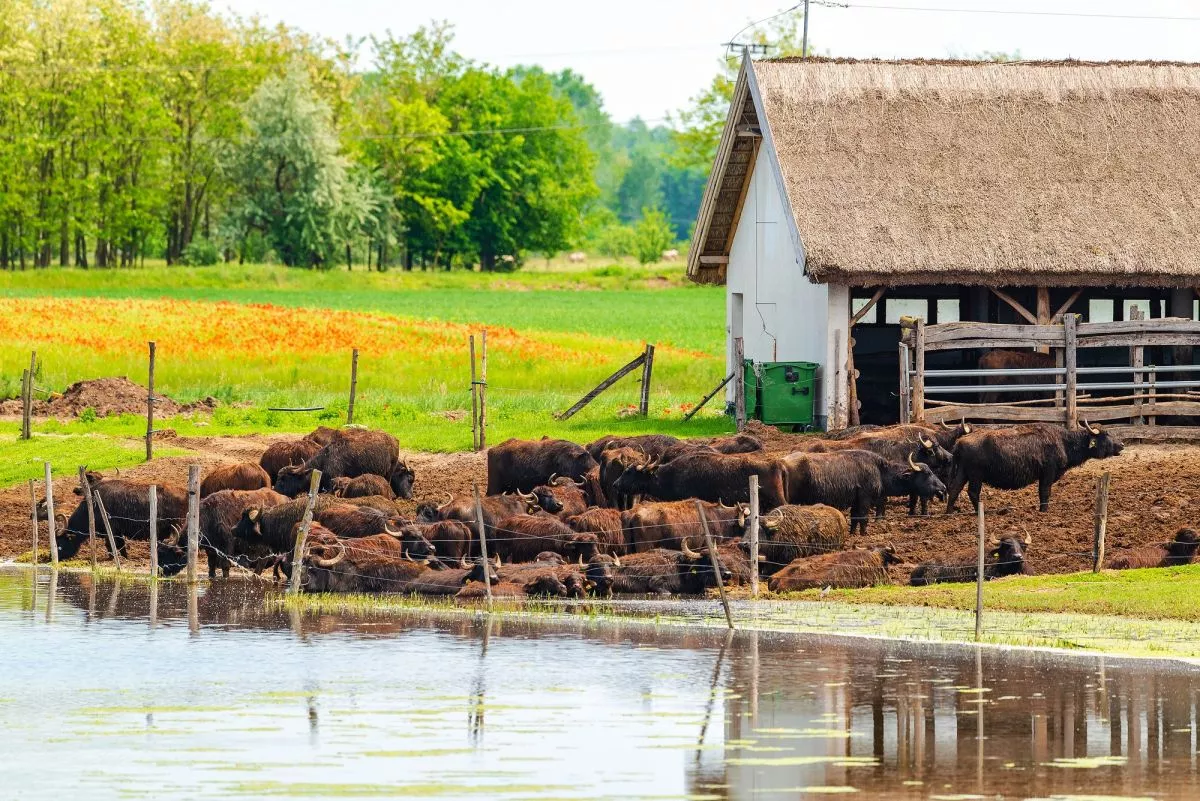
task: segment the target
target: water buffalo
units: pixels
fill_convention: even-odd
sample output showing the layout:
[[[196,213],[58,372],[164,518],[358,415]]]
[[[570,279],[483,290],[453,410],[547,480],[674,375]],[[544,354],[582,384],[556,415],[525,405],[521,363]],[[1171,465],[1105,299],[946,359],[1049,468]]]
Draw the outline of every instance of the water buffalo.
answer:
[[[978,552],[975,548],[953,552],[938,558],[920,563],[913,571],[909,581],[912,586],[925,586],[941,583],[976,582],[978,575]],[[1025,572],[1025,550],[1031,544],[1028,537],[1023,541],[1013,537],[1004,537],[998,541],[991,543],[985,556],[984,579],[988,580],[1010,575],[1018,575]]]
[[[628,469],[636,465],[644,465],[651,460],[640,450],[627,446],[611,447],[603,451],[598,458],[599,479],[605,495],[615,509],[628,509],[633,506],[634,498],[617,492],[614,486],[618,478]]]
[[[379,475],[367,473],[354,477],[341,476],[333,480],[331,487],[332,494],[338,497],[347,498],[374,496],[380,496],[394,501],[395,493],[388,479]]]
[[[597,536],[599,549],[603,552],[619,556],[627,552],[621,512],[616,509],[592,507],[579,514],[565,518],[564,522],[578,533],[591,533]]]
[[[787,505],[778,508],[760,518],[759,554],[761,558],[760,571],[770,575],[797,559],[840,551],[844,548],[848,535],[848,525],[844,513],[830,506],[816,505]],[[750,549],[750,540],[748,532],[739,545],[747,553]]]
[[[787,503],[785,467],[780,461],[757,455],[697,452],[679,457],[662,465],[653,462],[626,470],[614,484],[614,490],[620,493],[650,495],[661,500],[668,501],[697,498],[714,502],[734,503],[749,501],[749,476],[759,476],[761,508],[768,510]]]
[[[356,497],[347,497],[330,494],[321,497],[343,504],[372,509],[390,517],[395,516],[398,510],[395,502],[382,495],[372,495]]]
[[[570,558],[581,556],[587,560],[597,551],[598,539],[596,535],[588,533],[578,533],[565,523],[551,515],[540,513],[535,515],[521,514],[504,518],[499,521],[488,541],[489,553],[493,553],[510,562],[525,562],[534,559],[539,552],[554,551]]]
[[[947,512],[953,511],[960,492],[966,485],[972,505],[977,508],[982,487],[985,483],[999,489],[1019,489],[1037,482],[1039,489],[1039,511],[1048,512],[1052,485],[1071,468],[1093,458],[1103,459],[1119,455],[1124,450],[1121,441],[1097,427],[1084,423],[1079,430],[1066,430],[1055,425],[1036,423],[1005,429],[980,431],[960,437],[954,448],[954,469],[948,488]]]
[[[1141,568],[1170,567],[1191,564],[1200,545],[1200,535],[1192,528],[1181,528],[1174,536],[1171,542],[1164,545],[1130,551],[1113,556],[1107,565],[1109,569],[1119,570]]]
[[[266,548],[275,553],[289,551],[294,545],[292,530],[303,516],[307,499],[301,498],[269,508],[257,506],[246,509],[233,530],[239,548]],[[400,527],[404,524],[397,518],[391,518],[372,509],[354,506],[326,496],[319,496],[315,505],[313,518],[342,538],[355,538],[384,534],[400,539],[405,536]],[[432,553],[432,547],[427,541],[411,538],[402,544],[414,551],[414,557]]]
[[[830,587],[837,589],[869,587],[889,581],[887,569],[890,565],[902,563],[892,547],[888,546],[864,550],[845,551],[797,559],[774,574],[768,582],[768,588],[773,592],[793,592]]]
[[[441,570],[426,570],[407,582],[403,588],[404,592],[441,596],[457,594],[468,582],[484,582],[486,569],[487,580],[494,585],[499,583],[498,569],[500,562],[498,557],[486,562],[480,557],[469,561],[465,559],[461,560],[457,568]]]
[[[621,567],[620,557],[603,553],[598,553],[589,559],[586,566],[585,579],[585,588],[591,595],[608,598],[612,596],[613,592],[615,570]]]
[[[215,577],[218,567],[228,579],[230,564],[230,557],[239,556],[261,557],[267,554],[265,550],[243,555],[235,545],[234,530],[245,512],[251,508],[268,509],[289,502],[288,498],[267,488],[253,490],[242,490],[228,489],[215,492],[202,499],[200,503],[200,537],[199,546],[205,553],[210,578]],[[182,529],[177,544],[186,547],[187,541],[186,529]]]
[[[327,445],[345,429],[338,429],[325,426],[319,426],[304,436],[303,439],[319,445],[323,447]]]
[[[622,594],[651,595],[668,595],[672,594],[703,595],[708,588],[716,586],[716,576],[713,571],[711,561],[706,551],[698,552],[691,550],[689,543],[685,540],[680,551],[660,549],[630,555],[622,558],[619,565],[613,567],[613,591]],[[723,581],[730,580],[731,574],[717,559]]]
[[[202,480],[200,487],[201,499],[221,490],[255,490],[272,487],[272,477],[260,465],[253,463],[239,463],[218,466],[209,471]]]
[[[586,447],[587,452],[598,462],[602,453],[606,450],[622,448],[630,448],[639,453],[647,460],[660,460],[665,451],[673,447],[684,444],[682,440],[670,435],[649,434],[624,437],[610,435],[598,439],[590,443]]]
[[[385,475],[395,495],[403,499],[411,499],[414,474],[399,458],[399,447],[396,439],[384,432],[355,429],[343,429],[320,451],[301,465],[281,468],[277,475],[275,486],[276,491],[294,497],[309,489],[309,475],[314,469],[321,471],[320,489],[327,492],[339,476],[352,478],[365,474]]]
[[[89,484],[93,494],[98,491],[108,515],[118,553],[127,555],[126,540],[150,540],[149,513],[149,482],[104,477],[97,473],[88,473]],[[81,499],[80,503],[55,534],[60,559],[72,559],[88,539],[88,504],[92,505],[97,535],[102,543],[107,544],[99,510],[93,499]],[[157,534],[160,542],[166,542],[176,527],[184,522],[187,510],[187,494],[185,488],[164,484],[157,484]],[[44,500],[39,505],[39,519],[47,518]],[[76,494],[82,494],[77,487]]]
[[[834,508],[850,510],[850,534],[857,529],[866,535],[869,512],[885,499],[878,455],[867,451],[850,449],[824,453],[792,453],[783,459],[787,472],[788,501],[793,504],[825,504]]]
[[[589,506],[589,499],[583,488],[587,481],[576,481],[553,475],[547,485],[535,488],[534,492],[538,497],[539,505],[546,511],[552,511],[565,517],[579,514],[585,511]],[[553,499],[553,504],[547,505],[547,496]],[[557,509],[551,509],[556,504]]]
[[[621,515],[624,542],[629,552],[643,552],[657,548],[678,549],[685,538],[703,539],[700,517],[694,500],[644,503]],[[706,522],[715,541],[741,537],[748,509],[745,505],[730,506],[701,502]]]
[[[527,595],[545,595],[557,597],[583,598],[586,594],[584,572],[587,566],[581,562],[546,562],[536,561],[523,564],[501,566],[496,570],[502,582],[510,582],[523,586]]]
[[[1038,384],[1053,384],[1056,380],[1054,375],[1015,375],[1010,372],[1017,369],[1055,368],[1055,357],[1051,354],[1032,351],[1017,351],[997,349],[982,355],[978,361],[978,369],[1005,371],[983,378],[983,385],[996,386]],[[1050,389],[1039,392],[990,392],[981,394],[981,403],[989,404],[1000,403],[1010,403],[1049,397]]]
[[[517,514],[535,514],[541,510],[536,493],[526,494],[504,494],[492,496],[482,496],[480,504],[483,514],[483,522],[486,534],[490,537],[494,536],[494,529],[499,520]],[[439,520],[456,520],[470,525],[474,537],[476,526],[475,505],[473,496],[468,495],[450,496],[441,506],[428,503],[419,505],[417,509],[417,519],[421,522],[433,522]]]
[[[465,523],[455,520],[443,520],[427,523],[407,523],[401,529],[403,534],[427,540],[441,559],[457,561],[472,554],[475,539],[473,529]]]
[[[875,461],[880,473],[883,494],[876,508],[876,519],[884,517],[887,497],[907,497],[909,501],[909,515],[915,515],[918,499],[921,505],[922,515],[927,513],[928,501],[932,498],[945,499],[946,487],[930,466],[914,461],[915,453],[910,453],[907,460],[907,466],[888,460],[875,453]]]
[[[569,441],[546,438],[541,440],[525,440],[511,439],[490,448],[487,454],[488,481],[486,494],[493,495],[515,491],[529,492],[536,486],[548,484],[552,477],[559,476],[582,481],[588,473],[597,467],[597,463],[583,447]]]
[[[308,439],[300,439],[275,442],[269,445],[260,458],[260,465],[273,481],[283,467],[301,465],[321,451],[323,445]]]
[[[404,592],[414,579],[430,571],[425,561],[412,559],[399,540],[386,534],[354,539],[340,538],[319,523],[314,523],[306,541],[305,566],[301,581],[302,588],[307,592],[373,593]],[[290,556],[284,555],[282,562],[285,574],[290,575]],[[288,533],[294,539],[296,531]]]

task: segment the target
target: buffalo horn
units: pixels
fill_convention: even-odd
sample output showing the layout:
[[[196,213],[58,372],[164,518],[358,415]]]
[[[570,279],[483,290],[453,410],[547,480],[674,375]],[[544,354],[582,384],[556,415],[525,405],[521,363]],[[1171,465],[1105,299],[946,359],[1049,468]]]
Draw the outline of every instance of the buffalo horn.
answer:
[[[578,558],[578,564],[582,566],[583,565],[585,564],[583,558],[582,553],[579,553]]]
[[[444,509],[452,503],[454,499],[453,495],[447,492],[447,501],[444,503],[436,507],[439,512]]]
[[[471,566],[466,557],[460,557],[460,561],[459,566],[460,569],[469,570]]]
[[[961,419],[960,424],[962,426],[964,434],[970,434],[972,429],[966,421],[965,422],[965,417]]]
[[[913,451],[908,456],[908,462],[911,468],[915,472],[921,472],[923,468],[915,462]]]
[[[502,566],[501,558],[499,554],[496,554],[494,560],[494,565],[498,568]]]
[[[614,555],[613,560],[614,558],[613,565],[613,566],[618,568],[621,567],[620,561],[618,556]]]
[[[338,552],[337,556],[330,558],[323,558],[310,554],[310,558],[314,565],[321,568],[328,569],[343,561],[346,555],[346,547],[342,542],[337,542]]]
[[[922,435],[918,435],[919,442],[921,446],[928,450],[932,450],[934,448],[934,444],[932,440],[927,438]]]
[[[684,556],[691,561],[695,561],[701,559],[701,554],[691,550],[688,544],[688,538],[684,537],[681,543],[681,550]]]
[[[719,498],[718,502],[720,507],[724,509],[731,509],[738,508],[734,505],[728,505],[724,503],[723,498]]]
[[[586,485],[586,480],[578,480],[578,481],[571,479],[572,483],[576,486],[581,488]]]
[[[559,477],[557,473],[552,473],[547,482],[548,485],[553,486],[557,486],[558,484]]]
[[[385,533],[393,537],[398,539],[402,537],[403,533],[402,531],[392,528],[385,521],[384,527]]]
[[[519,490],[517,491],[517,495],[528,502],[537,500],[537,497],[535,493],[524,493]]]
[[[945,420],[941,420],[941,425],[945,428],[951,431],[953,427],[946,423]]]

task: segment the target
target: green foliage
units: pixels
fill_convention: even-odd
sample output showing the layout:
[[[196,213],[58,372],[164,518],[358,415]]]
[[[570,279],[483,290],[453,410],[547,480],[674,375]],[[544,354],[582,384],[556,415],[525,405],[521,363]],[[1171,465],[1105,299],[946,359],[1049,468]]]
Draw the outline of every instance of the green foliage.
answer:
[[[199,238],[194,240],[185,247],[180,259],[181,263],[190,266],[211,266],[217,264],[221,261],[221,254],[216,244],[204,238]]]
[[[87,406],[79,413],[78,418],[80,422],[87,423],[95,422],[97,418],[97,414],[94,408],[90,406]]]
[[[673,241],[673,234],[669,223],[664,213],[657,209],[643,208],[642,217],[634,228],[634,238],[635,254],[640,263],[645,264],[660,261],[663,251],[669,248]]]

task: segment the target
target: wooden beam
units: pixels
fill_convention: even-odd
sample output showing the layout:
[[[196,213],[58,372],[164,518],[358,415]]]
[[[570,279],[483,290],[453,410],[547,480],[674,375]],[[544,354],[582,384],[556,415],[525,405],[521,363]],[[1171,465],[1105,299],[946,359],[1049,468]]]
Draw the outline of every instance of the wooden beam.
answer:
[[[1036,288],[1037,314],[1037,324],[1049,324],[1050,320],[1049,287],[1040,286]]]
[[[756,161],[761,141],[761,136],[753,138],[748,168],[742,180],[742,184],[729,227],[729,234],[725,240],[724,255],[728,255],[731,248],[736,230],[740,221],[740,217],[752,182],[753,168]]]
[[[726,265],[729,261],[729,255],[701,255],[698,262],[702,265]]]
[[[1068,299],[1055,313],[1051,319],[1051,324],[1058,324],[1062,323],[1064,316],[1079,298],[1083,290],[1080,288],[1074,291]]]
[[[852,316],[849,323],[849,327],[853,328],[876,304],[886,291],[885,287],[879,287],[865,306]]]
[[[568,419],[615,383],[621,378],[643,364],[646,356],[645,351],[633,360],[622,367],[589,392],[565,412],[555,415],[555,419],[562,420]]]
[[[991,292],[1000,299],[1004,301],[1029,323],[1034,325],[1038,324],[1038,320],[1036,316],[1031,313],[1021,304],[1009,295],[998,289],[994,288],[990,288]]]

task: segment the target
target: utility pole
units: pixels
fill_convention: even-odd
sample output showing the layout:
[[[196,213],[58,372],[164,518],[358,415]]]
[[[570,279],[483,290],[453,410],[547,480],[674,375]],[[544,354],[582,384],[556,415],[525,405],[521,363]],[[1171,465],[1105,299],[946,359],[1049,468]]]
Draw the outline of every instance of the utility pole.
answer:
[[[802,46],[802,58],[807,59],[808,55],[808,39],[809,17],[809,11],[810,5],[809,0],[804,0],[803,23]]]

